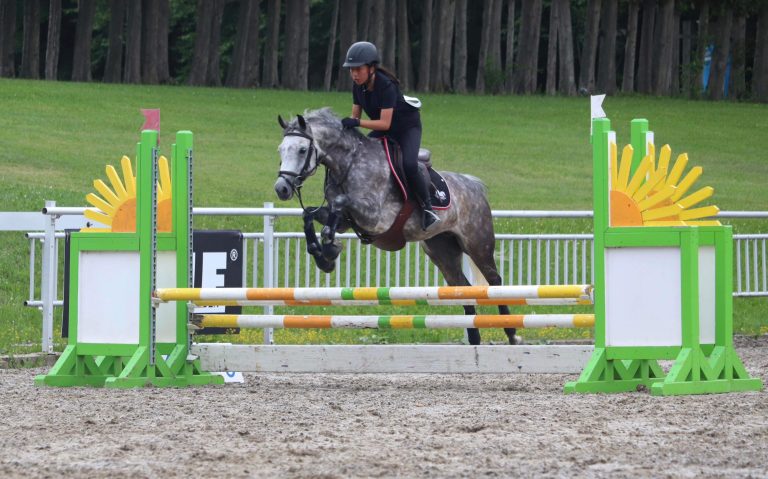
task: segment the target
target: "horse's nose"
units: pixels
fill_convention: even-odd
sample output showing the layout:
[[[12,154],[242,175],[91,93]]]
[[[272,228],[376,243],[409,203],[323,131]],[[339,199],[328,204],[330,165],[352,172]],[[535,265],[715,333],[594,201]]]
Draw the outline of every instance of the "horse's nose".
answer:
[[[292,197],[293,191],[290,185],[286,179],[282,177],[279,177],[276,182],[274,186],[275,191],[279,199],[283,201],[290,199]]]

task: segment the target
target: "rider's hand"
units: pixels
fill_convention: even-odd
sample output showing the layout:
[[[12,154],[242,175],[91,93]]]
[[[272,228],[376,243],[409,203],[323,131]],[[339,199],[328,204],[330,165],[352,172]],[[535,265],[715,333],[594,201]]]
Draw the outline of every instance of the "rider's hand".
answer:
[[[344,128],[349,129],[354,128],[360,126],[360,119],[348,117],[341,120],[342,124]]]

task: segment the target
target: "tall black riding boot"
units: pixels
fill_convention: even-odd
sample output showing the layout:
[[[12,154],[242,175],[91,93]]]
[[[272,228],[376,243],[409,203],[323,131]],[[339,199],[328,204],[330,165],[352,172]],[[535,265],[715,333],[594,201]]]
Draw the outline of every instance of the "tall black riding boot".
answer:
[[[423,206],[423,214],[422,229],[427,232],[431,227],[441,221],[438,215],[433,210],[429,196],[427,196],[427,199]]]
[[[428,181],[423,171],[419,168],[418,173],[418,178],[416,191],[416,195],[423,210],[422,227],[423,231],[428,231],[432,226],[441,221],[438,215],[434,211],[431,202],[431,198],[429,192]]]

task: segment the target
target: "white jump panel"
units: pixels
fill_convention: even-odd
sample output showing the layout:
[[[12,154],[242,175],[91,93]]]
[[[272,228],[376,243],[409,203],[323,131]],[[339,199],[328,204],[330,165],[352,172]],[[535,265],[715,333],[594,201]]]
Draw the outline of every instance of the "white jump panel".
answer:
[[[168,303],[158,304],[156,315],[156,341],[162,343],[176,343],[176,314],[177,308],[186,308],[186,304],[180,303],[174,304]],[[174,287],[176,284],[176,251],[157,251],[156,288],[169,287]]]
[[[139,340],[139,305],[141,300],[139,293],[139,252],[101,251],[81,251],[79,255],[78,283],[77,338],[78,343],[115,344],[137,344]]]
[[[715,340],[715,322],[716,312],[715,307],[716,287],[715,264],[715,248],[712,246],[704,246],[699,248],[699,334],[700,344],[714,344]]]
[[[139,307],[141,299],[139,295],[140,260],[138,251],[81,251],[79,257],[78,288],[78,343],[138,344],[139,340]],[[156,318],[156,341],[166,343],[176,342],[176,307],[187,307],[181,303],[167,303],[159,305]],[[175,251],[159,251],[157,258],[157,284],[161,287],[173,287],[176,283],[176,265]]]
[[[681,264],[680,249],[675,247],[653,247],[643,248],[634,247],[630,248],[605,248],[606,286],[606,345],[611,346],[678,346],[682,344],[681,316]]]
[[[560,373],[579,374],[591,356],[594,347],[590,345],[529,346],[523,345],[513,346],[507,345],[489,346],[443,345],[238,345],[223,343],[201,343],[192,345],[191,354],[200,355],[202,369],[214,371],[271,372],[302,373]]]

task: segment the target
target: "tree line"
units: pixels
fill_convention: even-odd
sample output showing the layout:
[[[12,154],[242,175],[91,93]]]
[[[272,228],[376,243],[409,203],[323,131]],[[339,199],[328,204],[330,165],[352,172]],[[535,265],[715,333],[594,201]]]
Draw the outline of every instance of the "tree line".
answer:
[[[383,64],[396,71],[405,90],[427,92],[572,95],[596,92],[635,92],[658,95],[768,101],[768,0],[261,0],[0,0],[0,76],[36,79],[209,86],[280,88],[298,90],[349,90],[352,81],[341,66],[347,47],[357,40],[370,40],[380,48]]]

